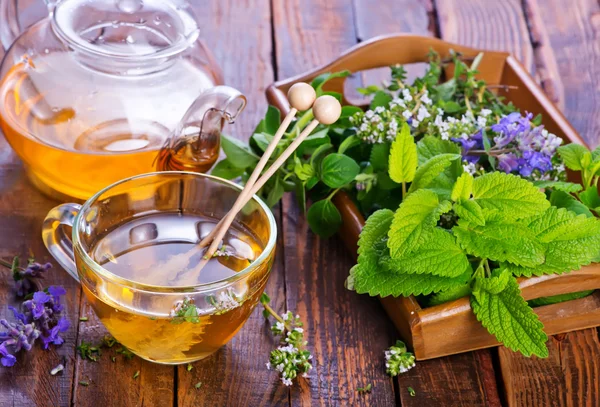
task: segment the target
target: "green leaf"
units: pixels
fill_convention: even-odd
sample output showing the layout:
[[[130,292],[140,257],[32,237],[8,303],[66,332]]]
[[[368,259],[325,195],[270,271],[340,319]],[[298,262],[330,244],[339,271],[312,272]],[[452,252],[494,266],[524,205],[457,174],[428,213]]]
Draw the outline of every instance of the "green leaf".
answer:
[[[460,154],[460,148],[455,143],[432,136],[425,136],[417,143],[417,147],[419,163],[421,165],[431,158],[438,155],[447,153],[456,154]],[[452,189],[457,179],[463,172],[461,160],[454,160],[452,164],[433,180],[427,188],[433,190],[445,199],[450,199]]]
[[[453,208],[456,214],[462,219],[472,224],[476,225],[481,226],[485,225],[485,219],[483,211],[479,205],[475,201],[471,200],[464,200],[454,204]]]
[[[550,200],[551,205],[560,208],[564,208],[576,214],[583,214],[589,217],[593,217],[592,212],[581,202],[571,195],[565,192],[558,190],[553,190],[550,196]]]
[[[490,259],[496,261],[507,261],[514,264],[532,267],[544,263],[544,247],[536,238],[535,234],[527,226],[504,218],[500,216],[491,216],[488,212],[483,212],[486,216],[485,225],[475,225],[462,220],[452,229],[460,246],[470,254],[477,257]]]
[[[504,270],[489,278],[478,277],[475,281],[471,303],[472,308],[477,318],[488,331],[507,347],[526,356],[536,355],[540,357],[548,357],[548,350],[546,346],[547,337],[543,330],[543,325],[537,316],[522,297],[517,280]]]
[[[358,145],[361,144],[361,139],[359,139],[356,135],[352,135],[343,140],[338,149],[338,153],[342,154],[349,149]]]
[[[431,275],[405,274],[392,271],[378,265],[378,260],[386,255],[386,243],[388,231],[392,220],[393,212],[389,210],[379,210],[372,214],[367,220],[359,239],[358,262],[351,270],[346,284],[348,288],[359,293],[367,293],[373,296],[387,296],[391,295],[396,296],[403,295],[403,296],[427,294],[465,284],[464,276],[457,278],[450,278]]]
[[[322,181],[328,186],[333,189],[342,187],[350,183],[360,172],[360,166],[351,158],[343,154],[335,153],[336,154],[331,154],[325,157],[322,162],[320,176]]]
[[[373,145],[371,151],[369,160],[372,166],[374,171],[388,171],[389,166],[390,154],[390,145],[387,143],[379,143]]]
[[[593,293],[596,290],[587,290],[585,291],[556,295],[555,296],[543,297],[527,301],[530,307],[535,307],[554,304],[569,301],[571,300],[583,298]]]
[[[473,199],[484,209],[498,210],[506,217],[517,219],[528,217],[541,213],[550,205],[546,199],[545,194],[528,181],[514,175],[497,172],[491,172],[483,175],[475,179],[473,183]]]
[[[374,109],[377,107],[387,107],[392,100],[393,98],[389,93],[382,91],[377,91],[374,95],[373,100],[372,100],[370,105],[370,109]]]
[[[408,192],[411,193],[419,189],[428,187],[432,182],[450,166],[452,162],[461,158],[461,154],[441,154],[431,158],[421,165],[417,170]]]
[[[231,180],[236,178],[242,175],[246,171],[242,168],[239,168],[233,165],[229,159],[225,159],[217,163],[217,165],[212,169],[211,174],[218,177]]]
[[[270,208],[276,205],[280,201],[284,194],[284,188],[283,184],[281,180],[278,176],[275,176],[274,183],[270,190],[266,198],[266,203]]]
[[[265,133],[255,133],[251,138],[261,151],[264,152],[267,148],[269,144],[273,139],[273,136]]]
[[[320,75],[313,79],[311,83],[316,92],[317,96],[320,96],[325,93],[322,89],[325,83],[335,78],[339,78],[346,77],[350,75],[350,71],[346,70],[333,73],[325,73]]]
[[[269,105],[265,116],[259,123],[253,132],[253,134],[260,133],[267,133],[273,136],[281,123],[280,112],[275,106]]]
[[[398,183],[408,182],[412,182],[415,176],[418,162],[417,149],[414,139],[410,133],[410,128],[405,122],[396,138],[392,143],[389,158],[389,174],[391,179]]]
[[[301,212],[304,215],[306,215],[306,190],[304,182],[296,178],[295,183],[295,189],[297,202]]]
[[[446,101],[450,101],[453,97],[456,92],[457,87],[455,78],[453,78],[444,83],[438,85],[436,89],[437,91],[437,95],[440,100]]]
[[[519,267],[512,265],[506,266],[515,276],[527,276],[549,274],[558,274],[578,270],[581,266],[589,264],[600,254],[600,221],[595,218],[589,218],[584,215],[577,215],[563,208],[550,207],[545,213],[529,220],[527,227],[535,234],[536,239],[546,245],[545,262],[535,267]]]
[[[364,95],[370,95],[380,90],[380,87],[376,85],[370,85],[362,89],[361,87],[360,87],[356,89],[358,92]]]
[[[448,231],[435,227],[425,234],[423,242],[413,251],[398,259],[387,258],[380,264],[385,265],[388,269],[402,273],[419,274],[431,274],[444,277],[458,277],[470,266],[465,253],[456,243],[456,239]]]
[[[465,283],[437,293],[431,295],[426,301],[428,306],[433,306],[442,304],[462,298],[468,296],[472,293],[471,284],[469,283]]]
[[[333,203],[330,200],[326,199],[314,203],[309,209],[307,213],[307,220],[312,231],[322,237],[329,237],[336,233],[342,222],[341,215]]]
[[[342,107],[340,118],[345,118],[350,117],[356,114],[357,113],[363,112],[363,110],[359,107],[350,105],[346,105]]]
[[[579,192],[582,188],[581,184],[562,181],[534,181],[533,184],[538,188],[545,189],[549,188],[569,193],[574,193]]]
[[[392,258],[400,258],[407,253],[412,251],[423,242],[424,233],[434,228],[441,215],[451,209],[451,203],[447,201],[440,202],[438,197],[434,192],[427,190],[419,190],[414,193],[407,196],[395,213],[389,234],[388,248],[389,247]]]
[[[473,187],[473,177],[470,173],[465,172],[458,178],[452,190],[451,200],[455,202],[459,202],[463,200],[468,200],[471,196],[472,191]]]
[[[458,145],[450,141],[441,139],[435,136],[427,135],[420,140],[417,144],[418,160],[419,165],[421,165],[433,157],[438,155],[447,153],[454,154],[460,154],[461,151]]]
[[[333,149],[333,145],[328,143],[329,144],[324,144],[319,146],[312,154],[310,160],[310,165],[316,170],[314,171],[319,171],[321,167],[321,164],[322,160],[328,151]]]
[[[221,146],[226,155],[229,160],[230,164],[236,167],[245,169],[246,168],[254,165],[259,161],[259,157],[253,153],[245,143],[237,139],[222,133],[221,138]]]
[[[588,165],[582,166],[584,159],[585,154],[590,151],[585,147],[578,144],[571,143],[563,146],[558,147],[557,151],[563,160],[564,163],[569,169],[577,171],[581,170]]]
[[[589,187],[583,192],[579,194],[579,198],[583,204],[585,204],[588,208],[593,209],[600,208],[600,198],[598,194],[598,190],[596,186]]]
[[[330,144],[330,139],[328,135],[328,130],[327,128],[316,132],[310,135],[302,142],[298,148],[299,155],[302,155],[314,150],[322,145]]]

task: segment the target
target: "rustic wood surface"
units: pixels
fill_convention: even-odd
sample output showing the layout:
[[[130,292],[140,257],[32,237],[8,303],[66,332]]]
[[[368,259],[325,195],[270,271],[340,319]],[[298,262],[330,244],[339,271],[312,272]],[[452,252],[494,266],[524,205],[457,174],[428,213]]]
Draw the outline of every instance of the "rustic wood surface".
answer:
[[[112,363],[113,349],[98,362],[82,360],[76,352],[77,343],[100,339],[105,332],[72,279],[56,266],[45,282],[67,286],[66,312],[72,323],[62,346],[48,352],[37,349],[21,356],[18,365],[10,369],[0,368],[0,406],[183,406],[336,405],[395,406],[600,406],[600,341],[597,329],[558,335],[549,340],[550,357],[544,360],[523,358],[504,348],[473,352],[418,363],[417,367],[393,380],[384,375],[383,351],[399,337],[378,301],[346,291],[342,285],[353,260],[336,237],[325,241],[312,235],[292,196],[288,196],[275,211],[281,235],[276,262],[267,289],[277,310],[292,309],[305,321],[315,366],[309,378],[287,389],[264,366],[273,343],[269,331],[258,309],[234,339],[211,358],[194,364],[192,369],[159,366],[135,358],[128,361],[118,354]],[[581,134],[593,146],[600,143],[600,6],[597,0],[327,0],[224,0],[194,1],[205,38],[223,68],[226,82],[244,91],[250,102],[240,121],[229,131],[244,140],[267,108],[263,90],[271,82],[294,75],[332,59],[348,47],[379,34],[405,32],[436,36],[461,44],[512,52],[527,66]],[[0,257],[26,256],[31,249],[40,261],[51,261],[40,239],[40,226],[47,211],[57,203],[35,191],[24,176],[22,166],[5,141],[0,139]],[[0,317],[8,314],[5,305],[15,303],[9,289],[9,273],[4,269],[0,281]],[[354,83],[379,81],[385,71],[356,76]],[[29,0],[28,17],[43,15],[43,5]],[[51,377],[48,371],[64,360],[67,368],[60,374]],[[355,389],[370,383],[374,386],[371,394],[358,394]],[[417,395],[408,394],[409,385]],[[79,316],[90,318],[80,323]]]

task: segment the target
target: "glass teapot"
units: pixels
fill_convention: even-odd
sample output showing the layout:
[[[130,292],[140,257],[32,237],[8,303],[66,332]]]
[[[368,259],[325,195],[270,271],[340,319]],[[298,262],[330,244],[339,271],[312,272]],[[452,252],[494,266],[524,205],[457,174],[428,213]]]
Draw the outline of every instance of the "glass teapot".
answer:
[[[25,164],[29,177],[40,190],[60,199],[73,198],[86,199],[107,185],[130,176],[156,170],[176,170],[207,171],[218,158],[222,126],[226,121],[233,122],[246,103],[244,96],[234,89],[218,85],[223,81],[210,53],[199,39],[199,25],[186,2],[175,0],[46,0],[50,15],[20,34],[16,0],[2,0],[0,4],[0,38],[7,51],[0,67],[0,124],[7,140]]]

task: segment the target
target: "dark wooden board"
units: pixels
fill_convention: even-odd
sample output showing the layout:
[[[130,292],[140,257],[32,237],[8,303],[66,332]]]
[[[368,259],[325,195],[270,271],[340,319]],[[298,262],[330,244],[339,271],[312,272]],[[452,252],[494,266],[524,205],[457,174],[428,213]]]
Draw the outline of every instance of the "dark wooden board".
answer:
[[[344,289],[344,281],[353,262],[338,238],[319,239],[309,229],[292,196],[286,196],[283,202],[283,231],[286,271],[286,295],[288,308],[297,312],[306,323],[310,348],[313,353],[315,367],[307,380],[300,380],[298,385],[291,388],[291,405],[321,405],[325,406],[360,405],[386,406],[395,404],[392,382],[385,374],[383,351],[394,342],[395,331],[376,299],[359,296]],[[348,47],[356,43],[356,32],[351,1],[325,1],[273,1],[273,13],[276,63],[278,78],[286,78],[333,59]],[[356,389],[370,383],[373,387],[371,394],[357,394]]]
[[[61,346],[46,352],[40,349],[40,340],[35,345],[35,351],[20,354],[16,365],[11,368],[0,368],[0,405],[22,406],[27,407],[33,405],[70,405],[75,356],[75,347],[80,291],[76,282],[59,268],[55,267],[47,273],[44,285],[64,285],[67,289],[65,315],[69,317],[72,326],[63,336],[65,343]],[[41,224],[46,214],[56,203],[38,193],[23,176],[22,165],[10,149],[3,137],[0,141],[0,257],[8,261],[15,255],[20,255],[24,262],[32,251],[40,262],[50,262],[51,258],[46,250],[41,239]],[[7,309],[7,305],[17,305],[17,300],[12,291],[13,284],[10,270],[2,267],[0,273],[0,317],[13,320],[12,313]],[[64,359],[67,365],[64,371],[53,377],[48,373]]]
[[[264,90],[274,79],[271,55],[272,49],[271,37],[270,4],[265,0],[227,1],[211,0],[193,3],[200,22],[203,36],[209,48],[214,51],[215,58],[223,69],[225,83],[242,91],[248,99],[247,107],[235,124],[226,127],[225,132],[245,141],[250,137],[254,128],[264,115],[267,107]],[[193,364],[194,369],[188,372],[185,366],[179,366],[177,374],[178,406],[210,405],[221,406],[264,406],[288,404],[288,389],[279,382],[277,373],[266,369],[270,351],[277,346],[261,313],[262,309],[259,305],[248,321],[236,336],[214,356]],[[280,244],[277,249],[276,259],[266,290],[271,296],[274,309],[282,311],[285,303],[283,250]],[[278,229],[281,237],[280,209],[276,207],[274,212],[278,221]],[[199,390],[194,387],[198,382],[203,382]]]

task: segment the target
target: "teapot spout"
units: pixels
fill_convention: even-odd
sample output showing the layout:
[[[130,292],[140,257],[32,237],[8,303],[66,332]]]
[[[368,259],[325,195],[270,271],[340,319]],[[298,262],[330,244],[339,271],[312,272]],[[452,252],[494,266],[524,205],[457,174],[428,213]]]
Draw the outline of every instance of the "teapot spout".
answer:
[[[246,105],[246,98],[237,90],[227,86],[216,86],[205,91],[197,98],[184,115],[174,132],[160,152],[157,161],[157,171],[184,171],[207,172],[218,159],[220,146],[220,134],[225,123],[233,123]]]

